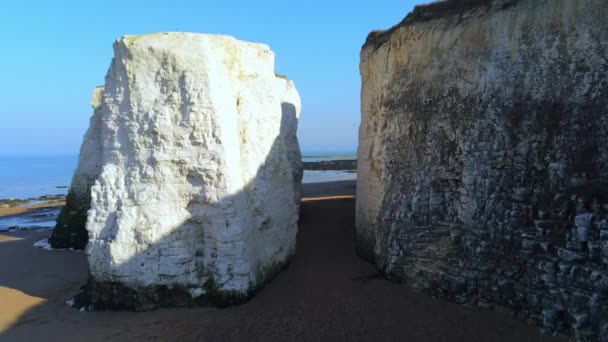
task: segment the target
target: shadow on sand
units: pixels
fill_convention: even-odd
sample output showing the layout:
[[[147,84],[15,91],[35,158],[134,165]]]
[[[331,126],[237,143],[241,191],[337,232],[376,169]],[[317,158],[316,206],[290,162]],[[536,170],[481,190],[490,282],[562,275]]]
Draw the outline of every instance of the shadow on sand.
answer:
[[[535,329],[517,321],[505,314],[474,310],[455,304],[433,299],[413,291],[401,284],[396,284],[377,277],[376,268],[356,256],[354,250],[354,181],[311,184],[304,185],[297,243],[297,251],[290,265],[246,303],[224,309],[204,308],[161,309],[142,313],[126,312],[80,312],[65,305],[65,301],[72,295],[79,284],[77,280],[87,278],[83,253],[39,250],[28,258],[28,271],[33,271],[48,260],[51,267],[38,273],[26,273],[20,281],[9,281],[21,273],[16,270],[0,275],[0,286],[13,286],[31,295],[48,299],[30,310],[19,318],[16,324],[0,335],[2,341],[36,340],[139,341],[153,340],[214,341],[285,341],[298,340],[311,341],[328,340],[395,341],[399,340],[424,341],[540,341],[552,339],[540,335]],[[11,251],[18,255],[31,248],[31,241],[7,242],[15,244]],[[9,253],[0,242],[0,262]],[[66,265],[74,264],[74,259],[80,262],[77,268],[71,269]],[[27,283],[40,284],[26,288]]]
[[[0,334],[1,341],[36,340],[118,340],[141,341],[154,340],[267,341],[310,340],[410,340],[440,341],[453,340],[483,341],[544,340],[535,330],[500,313],[476,311],[454,304],[432,299],[378,277],[375,267],[356,256],[354,247],[355,181],[306,184],[301,205],[297,249],[289,266],[245,304],[222,309],[203,307],[159,310],[144,312],[81,312],[64,304],[87,278],[86,256],[80,252],[39,250],[32,247],[33,242],[49,233],[43,233],[20,240],[0,242],[0,291],[21,291],[24,295],[41,299],[30,306],[15,310],[0,308],[0,315],[12,315],[11,322]],[[220,258],[234,256],[226,253],[241,253],[244,246],[232,246],[229,241],[247,230],[237,230],[218,245],[209,245],[204,238],[206,223],[187,220],[145,250],[136,254],[128,261],[139,265],[160,248],[169,246],[177,240],[188,244],[178,246],[195,256],[194,260],[185,260],[200,279],[205,279],[207,270],[213,267],[197,257],[214,253]],[[157,306],[168,304],[192,304],[182,291],[175,292],[168,288],[157,287],[136,293],[126,292],[94,298],[97,304],[132,309],[142,304]],[[247,188],[261,188],[260,183],[273,184],[264,195],[264,202],[250,210],[262,210],[284,206],[274,194],[282,176],[272,172],[275,160],[269,159],[243,191],[210,206],[209,210],[228,210],[235,201],[249,201]],[[282,265],[263,271],[261,279],[271,279]],[[108,221],[104,234],[116,234],[116,226]],[[191,210],[205,201],[194,198],[186,209]],[[276,237],[266,235],[261,231],[259,244]],[[281,246],[269,246],[267,253],[280,253]],[[251,224],[257,229],[263,229],[265,219]],[[283,120],[290,118],[288,107],[283,106]],[[251,294],[244,297],[229,297],[240,302]],[[282,142],[276,141],[273,148],[281,148]],[[267,234],[282,234],[279,230]]]

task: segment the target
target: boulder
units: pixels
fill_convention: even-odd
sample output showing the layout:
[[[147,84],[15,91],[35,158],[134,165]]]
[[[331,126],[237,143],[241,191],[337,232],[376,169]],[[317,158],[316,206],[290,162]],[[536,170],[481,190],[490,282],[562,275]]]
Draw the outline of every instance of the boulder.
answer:
[[[85,250],[88,258],[90,278],[82,293],[76,299],[77,304],[102,309],[148,310],[158,307],[199,303],[231,304],[245,299],[287,264],[295,249],[302,172],[300,152],[296,134],[300,105],[299,96],[292,82],[274,74],[274,55],[267,45],[239,41],[229,36],[186,33],[160,33],[140,36],[124,36],[115,42],[113,59],[103,87],[95,90],[93,97],[94,114],[82,146],[67,205],[58,223],[52,241],[58,241],[58,236],[76,235],[80,247],[84,239],[81,233],[85,219],[88,239]]]

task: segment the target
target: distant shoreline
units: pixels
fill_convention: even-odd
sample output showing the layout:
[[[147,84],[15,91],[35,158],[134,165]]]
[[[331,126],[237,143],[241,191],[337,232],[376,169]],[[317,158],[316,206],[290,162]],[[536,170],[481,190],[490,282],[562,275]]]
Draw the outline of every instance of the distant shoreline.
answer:
[[[0,217],[7,217],[14,216],[40,209],[46,208],[50,208],[61,207],[65,205],[65,200],[54,200],[47,202],[16,206],[5,208],[0,208]]]
[[[356,159],[356,154],[335,154],[329,155],[316,154],[312,155],[302,155],[302,159],[309,158],[321,158],[334,159],[338,158],[349,159]]]
[[[33,198],[0,198],[0,210],[16,207],[24,207],[51,202],[61,201],[65,201],[66,195],[62,194],[48,195],[48,194]]]
[[[330,171],[356,171],[357,167],[357,161],[354,159],[338,159],[334,160],[329,160],[317,161],[311,162],[303,161],[303,166],[304,170]]]
[[[23,156],[0,156],[0,206],[0,210],[9,207],[25,206],[65,198],[77,163],[78,155],[25,155]],[[305,183],[350,179],[354,178],[341,173],[348,173],[353,174],[356,169],[356,157],[352,152],[336,151],[326,153],[321,151],[304,152],[302,159],[305,172]],[[322,171],[333,171],[326,173]]]

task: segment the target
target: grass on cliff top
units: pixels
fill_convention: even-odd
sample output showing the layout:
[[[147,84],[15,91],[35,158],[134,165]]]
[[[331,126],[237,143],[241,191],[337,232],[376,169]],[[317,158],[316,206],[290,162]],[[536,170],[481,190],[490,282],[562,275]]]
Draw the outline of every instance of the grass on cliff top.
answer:
[[[127,46],[132,46],[136,41],[142,37],[142,35],[127,35],[122,38],[126,41]]]
[[[441,0],[422,5],[417,5],[401,22],[387,30],[375,30],[370,32],[363,47],[369,46],[373,46],[375,50],[384,44],[389,38],[392,33],[401,27],[418,22],[422,22],[454,15],[458,15],[475,8],[490,6],[495,0]],[[502,8],[505,8],[521,0],[507,0]]]

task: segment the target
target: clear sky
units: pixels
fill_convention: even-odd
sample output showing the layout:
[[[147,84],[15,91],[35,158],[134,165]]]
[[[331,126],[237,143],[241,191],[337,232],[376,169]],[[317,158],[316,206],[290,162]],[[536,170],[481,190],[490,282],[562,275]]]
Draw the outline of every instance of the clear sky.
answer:
[[[374,1],[350,0],[264,1],[216,0],[180,1],[83,0],[75,1],[21,0],[4,2],[0,7],[0,35],[2,48],[0,54],[0,154],[77,154],[91,111],[89,104],[90,94],[94,87],[102,84],[111,59],[113,40],[125,34],[140,34],[164,31],[181,31],[229,34],[239,39],[269,44],[276,55],[275,71],[294,81],[302,99],[303,106],[298,134],[303,152],[355,152],[360,114],[359,106],[360,78],[358,67],[360,48],[370,30],[388,28],[397,23],[414,7],[416,0],[378,0]]]

